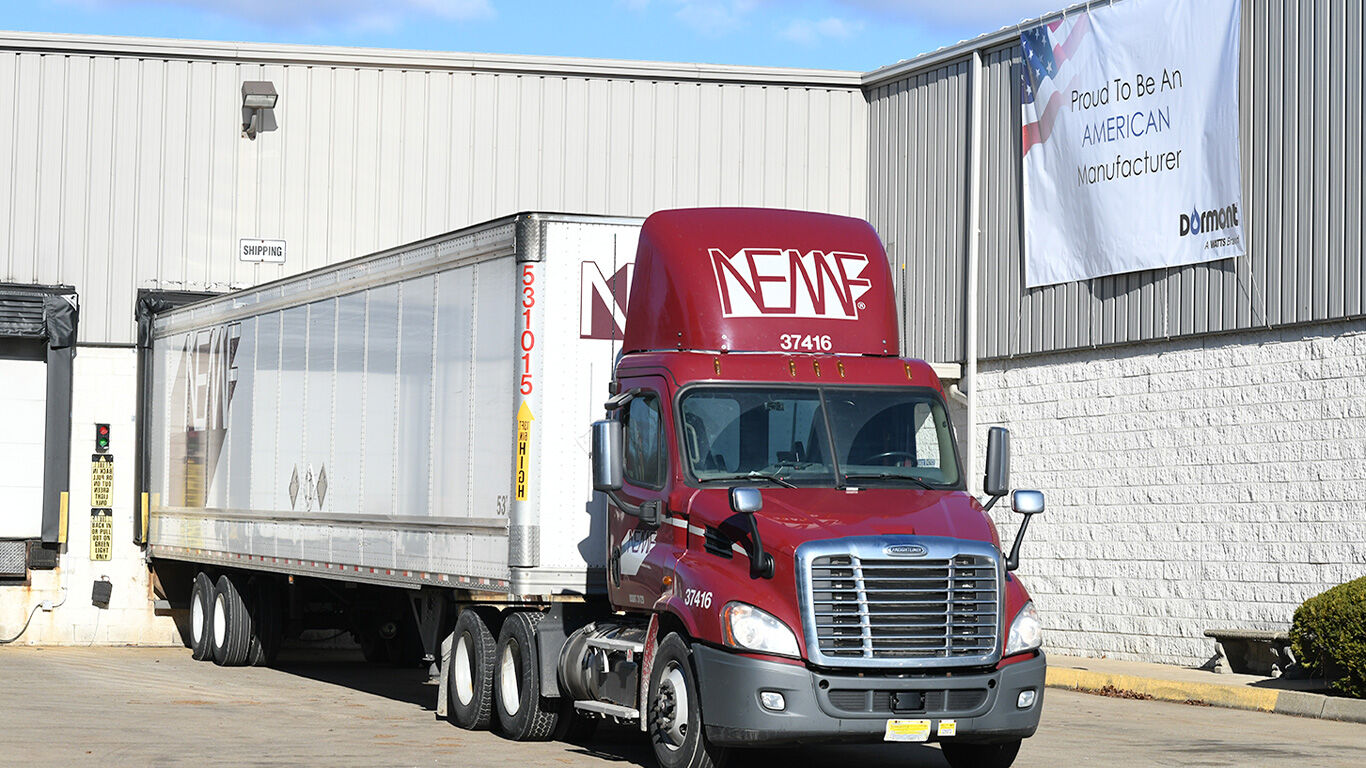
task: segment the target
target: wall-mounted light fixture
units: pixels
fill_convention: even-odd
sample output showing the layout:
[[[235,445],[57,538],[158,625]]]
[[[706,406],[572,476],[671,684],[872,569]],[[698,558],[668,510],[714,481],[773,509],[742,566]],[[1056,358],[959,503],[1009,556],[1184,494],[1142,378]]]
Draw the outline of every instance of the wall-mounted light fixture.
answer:
[[[254,140],[258,131],[274,129],[274,122],[269,112],[274,109],[278,100],[278,95],[271,81],[244,81],[242,85],[242,136]]]

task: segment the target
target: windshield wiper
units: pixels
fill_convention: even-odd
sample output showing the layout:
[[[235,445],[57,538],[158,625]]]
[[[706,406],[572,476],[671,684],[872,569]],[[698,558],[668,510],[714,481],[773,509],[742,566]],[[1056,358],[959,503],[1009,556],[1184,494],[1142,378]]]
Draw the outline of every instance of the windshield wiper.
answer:
[[[752,470],[745,474],[738,474],[698,479],[702,483],[723,482],[746,479],[751,480],[762,480],[774,483],[789,488],[796,488],[797,486],[776,473],[770,473],[757,470]]]
[[[846,481],[859,480],[896,480],[909,482],[927,490],[936,490],[935,487],[918,477],[895,473],[884,472],[880,473],[849,473],[844,476]]]

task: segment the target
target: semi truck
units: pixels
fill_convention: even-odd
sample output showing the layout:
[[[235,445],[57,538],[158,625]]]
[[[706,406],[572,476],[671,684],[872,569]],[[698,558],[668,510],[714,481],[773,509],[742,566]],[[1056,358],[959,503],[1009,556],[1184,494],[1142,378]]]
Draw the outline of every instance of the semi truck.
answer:
[[[463,729],[493,729],[518,741],[587,733],[602,719],[638,726],[665,768],[715,766],[743,748],[825,742],[937,742],[952,766],[1008,766],[1040,720],[1045,672],[1041,622],[1016,569],[1026,524],[1045,506],[1040,491],[1008,490],[1009,434],[990,429],[983,482],[985,506],[970,494],[941,383],[928,363],[900,356],[898,314],[888,259],[872,226],[856,218],[788,210],[712,208],[659,211],[645,220],[528,212],[160,313],[148,333],[143,528],[157,592],[184,611],[185,636],[195,658],[227,666],[272,663],[285,636],[322,628],[350,631],[368,660],[427,666],[439,680],[437,710]],[[1008,554],[987,509],[1006,495],[1023,520]]]

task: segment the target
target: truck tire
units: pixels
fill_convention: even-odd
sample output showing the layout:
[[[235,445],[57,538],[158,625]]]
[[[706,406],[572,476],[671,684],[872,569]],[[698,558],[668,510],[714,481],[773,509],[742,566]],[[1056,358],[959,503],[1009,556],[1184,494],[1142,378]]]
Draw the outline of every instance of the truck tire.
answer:
[[[559,717],[559,702],[543,697],[536,640],[536,627],[544,617],[543,613],[532,611],[520,611],[505,615],[497,645],[497,665],[494,683],[494,697],[497,710],[500,733],[516,741],[544,741],[553,737]]]
[[[253,635],[247,661],[250,666],[270,666],[274,664],[283,641],[284,629],[284,617],[280,601],[278,585],[274,579],[268,576],[253,576],[248,583],[250,598],[247,607],[252,619]]]
[[[466,607],[460,613],[454,629],[451,656],[447,671],[448,703],[449,719],[461,728],[472,730],[488,729],[492,716],[494,671],[496,655],[496,644],[487,624],[478,611]]]
[[[954,742],[942,742],[940,746],[946,760],[952,768],[1010,768],[1021,746],[1021,739],[1008,742],[989,744],[978,744]]]
[[[221,666],[241,666],[247,662],[253,633],[251,617],[236,580],[225,574],[218,578],[215,591],[211,624],[214,661]]]
[[[700,699],[688,642],[676,633],[670,633],[658,646],[650,679],[646,711],[648,732],[657,761],[662,768],[723,768],[729,750],[711,745],[706,738],[699,705]]]
[[[213,659],[212,632],[212,619],[215,588],[212,579],[201,570],[194,577],[191,596],[190,613],[190,643],[193,659],[201,661]]]

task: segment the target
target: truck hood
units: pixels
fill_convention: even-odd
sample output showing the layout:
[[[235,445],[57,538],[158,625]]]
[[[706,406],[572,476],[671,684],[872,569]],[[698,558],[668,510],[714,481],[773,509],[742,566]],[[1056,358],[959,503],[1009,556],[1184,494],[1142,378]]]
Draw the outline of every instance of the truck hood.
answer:
[[[766,551],[789,561],[798,545],[810,541],[856,536],[911,535],[944,537],[987,542],[999,547],[998,532],[976,500],[964,491],[935,491],[901,488],[860,489],[856,492],[830,488],[779,488],[762,488],[764,506],[757,515],[760,534]],[[696,489],[685,505],[691,525],[718,527],[735,541],[747,541],[748,526],[744,518],[730,510],[727,488]]]

